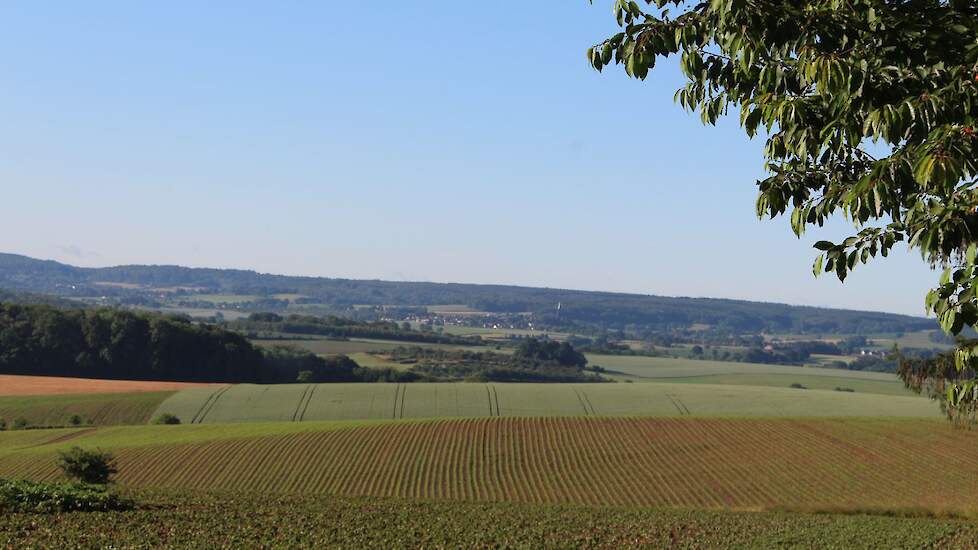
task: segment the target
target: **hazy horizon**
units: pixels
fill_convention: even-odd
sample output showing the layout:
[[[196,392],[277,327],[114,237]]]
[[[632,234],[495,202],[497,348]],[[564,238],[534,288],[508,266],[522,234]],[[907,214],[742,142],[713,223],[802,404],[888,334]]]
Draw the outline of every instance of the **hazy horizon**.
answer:
[[[20,53],[1,64],[0,116],[13,131],[0,135],[0,178],[8,184],[0,224],[0,249],[77,265],[160,264],[251,269],[259,272],[345,278],[506,284],[678,296],[702,296],[923,315],[923,296],[938,278],[919,258],[900,251],[870,267],[859,266],[843,286],[832,277],[812,278],[813,241],[841,236],[852,230],[838,219],[822,232],[795,239],[786,219],[761,223],[754,216],[755,180],[763,175],[762,139],[747,140],[733,117],[710,129],[671,101],[681,76],[666,66],[644,82],[629,80],[619,71],[593,72],[584,61],[584,49],[615,29],[608,2],[521,5],[417,3],[370,6],[336,4],[275,6],[250,3],[139,5],[117,2],[80,5],[8,4],[0,7],[7,29],[0,44]]]

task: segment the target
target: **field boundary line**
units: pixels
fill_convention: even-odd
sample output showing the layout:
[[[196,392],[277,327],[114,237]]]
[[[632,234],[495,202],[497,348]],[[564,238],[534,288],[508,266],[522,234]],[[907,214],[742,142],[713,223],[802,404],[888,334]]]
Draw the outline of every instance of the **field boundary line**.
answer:
[[[202,423],[204,418],[219,398],[233,386],[228,385],[218,389],[211,393],[191,420],[190,424],[198,424]]]
[[[495,385],[493,385],[492,388],[492,393],[493,399],[495,402],[496,414],[497,418],[501,416],[500,408],[498,400],[498,394]]]
[[[493,401],[491,388],[491,384],[487,384],[486,386],[488,405],[489,403],[489,417],[493,417]]]

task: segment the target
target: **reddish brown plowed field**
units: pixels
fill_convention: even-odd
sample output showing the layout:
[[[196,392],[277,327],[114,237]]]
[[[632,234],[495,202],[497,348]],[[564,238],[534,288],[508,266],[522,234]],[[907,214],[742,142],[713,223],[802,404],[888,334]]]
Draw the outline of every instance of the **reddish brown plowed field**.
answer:
[[[174,391],[190,387],[206,386],[210,384],[175,382],[131,381],[38,376],[0,375],[0,396],[54,395],[69,394],[93,394],[116,393]]]

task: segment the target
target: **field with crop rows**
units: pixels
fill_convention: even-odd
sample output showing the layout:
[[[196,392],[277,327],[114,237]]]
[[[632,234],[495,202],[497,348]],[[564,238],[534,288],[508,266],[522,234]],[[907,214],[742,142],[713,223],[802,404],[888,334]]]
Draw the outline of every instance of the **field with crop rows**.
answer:
[[[499,416],[884,416],[940,417],[939,407],[927,398],[840,391],[727,385],[663,383],[620,384],[440,383],[386,384],[331,383],[327,384],[238,385],[216,388],[192,388],[178,392],[159,405],[155,414],[171,413],[187,423],[338,420],[351,419],[403,419]]]
[[[154,414],[173,413],[185,423],[240,422],[436,418],[497,416],[882,416],[940,417],[940,409],[926,398],[819,390],[728,385],[652,383],[634,384],[489,384],[467,383],[351,384],[287,384],[267,385],[241,384],[216,388],[192,388],[176,393],[160,404]]]
[[[0,433],[0,477],[56,479],[55,451],[73,445],[110,449],[118,456],[120,484],[132,487],[332,494],[480,501],[742,509],[902,509],[957,510],[977,501],[978,485],[972,458],[978,451],[978,432],[953,429],[943,421],[874,419],[689,419],[487,418],[410,422],[315,424],[265,424],[209,426],[133,426],[82,431],[52,430],[49,443],[20,441],[21,433]]]
[[[424,501],[385,498],[248,494],[215,495],[138,493],[136,498],[147,505],[136,511],[59,514],[40,518],[32,514],[0,514],[0,548],[147,548],[170,547],[215,548],[460,548],[715,548],[719,547],[762,548],[793,546],[832,548],[975,548],[978,544],[978,526],[971,522],[944,519],[900,518],[863,515],[814,515],[778,512],[742,512],[613,508],[586,506]]]
[[[11,423],[18,419],[24,419],[32,426],[56,426],[67,425],[74,414],[80,416],[83,423],[101,425],[144,424],[150,420],[155,410],[168,398],[174,395],[173,391],[151,392],[92,394],[75,394],[32,396],[0,396],[0,417]],[[206,391],[214,391],[206,388],[197,388]]]

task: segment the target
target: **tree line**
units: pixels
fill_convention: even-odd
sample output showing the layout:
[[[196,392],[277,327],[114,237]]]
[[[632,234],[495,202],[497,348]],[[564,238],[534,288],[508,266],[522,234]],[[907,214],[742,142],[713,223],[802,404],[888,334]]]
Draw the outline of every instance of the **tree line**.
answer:
[[[0,303],[0,374],[15,374],[137,380],[254,383],[284,383],[297,381],[303,373],[307,382],[331,382],[414,381],[419,376],[386,369],[363,368],[347,357],[320,357],[306,351],[277,347],[265,350],[255,347],[242,335],[213,325],[192,323],[188,319],[151,313],[112,309],[61,309],[44,305],[24,305]]]

